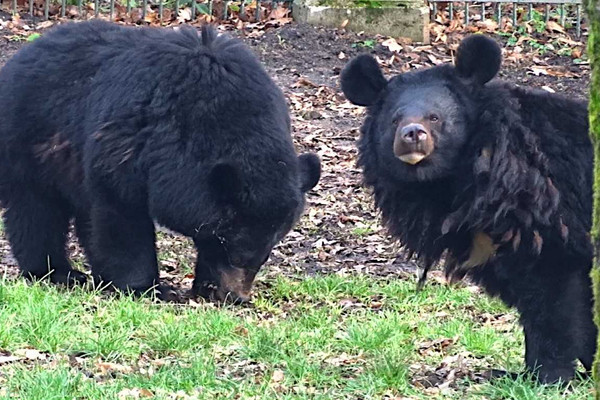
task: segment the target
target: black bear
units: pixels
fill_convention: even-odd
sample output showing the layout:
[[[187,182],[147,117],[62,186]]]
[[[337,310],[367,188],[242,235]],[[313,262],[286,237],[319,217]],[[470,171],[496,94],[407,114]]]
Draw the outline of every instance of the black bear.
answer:
[[[205,25],[200,34],[192,28],[168,29],[126,27],[97,21],[63,24],[20,50],[0,71],[0,200],[5,208],[4,221],[10,243],[23,275],[39,278],[47,276],[54,282],[84,281],[85,275],[72,269],[65,253],[65,240],[71,218],[90,263],[94,280],[110,283],[116,288],[140,294],[156,286],[161,297],[174,296],[168,285],[160,284],[155,245],[155,222],[193,239],[198,252],[193,288],[198,294],[218,300],[246,301],[255,276],[275,245],[292,227],[304,209],[304,194],[318,183],[321,163],[315,154],[296,155],[290,132],[290,120],[285,98],[252,53],[241,41],[217,34],[216,30]]]
[[[341,87],[346,97],[355,104],[368,107],[359,142],[359,164],[362,168],[366,186],[373,190],[375,202],[387,227],[412,253],[417,255],[423,268],[419,283],[423,283],[427,271],[433,263],[445,258],[445,271],[450,279],[460,279],[467,275],[493,296],[499,296],[505,303],[518,309],[525,336],[525,365],[543,382],[568,381],[574,376],[577,359],[590,371],[595,350],[596,328],[593,322],[590,271],[593,251],[588,235],[591,225],[593,152],[588,133],[587,104],[544,91],[524,88],[493,79],[500,69],[501,50],[493,40],[482,35],[472,35],[464,39],[457,50],[454,66],[448,64],[401,74],[386,81],[375,59],[365,54],[357,56],[341,72]]]

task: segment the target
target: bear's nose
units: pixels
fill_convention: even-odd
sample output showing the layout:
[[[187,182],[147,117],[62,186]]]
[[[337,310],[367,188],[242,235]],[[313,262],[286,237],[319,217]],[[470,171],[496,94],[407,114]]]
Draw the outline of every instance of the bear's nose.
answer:
[[[428,134],[427,133],[426,129],[423,125],[416,123],[411,123],[401,128],[400,132],[402,140],[407,143],[417,143],[426,140]]]

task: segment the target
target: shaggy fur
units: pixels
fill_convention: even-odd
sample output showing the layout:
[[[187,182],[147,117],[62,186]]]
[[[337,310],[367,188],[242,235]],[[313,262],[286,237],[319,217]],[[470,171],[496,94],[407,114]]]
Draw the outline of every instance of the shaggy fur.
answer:
[[[77,234],[91,264],[94,278],[140,294],[159,282],[153,221],[194,239],[198,252],[194,288],[204,294],[245,299],[256,272],[267,259],[272,247],[289,231],[303,210],[305,193],[318,182],[321,162],[314,154],[296,156],[290,134],[290,120],[284,97],[254,56],[240,41],[217,35],[215,29],[204,27],[200,36],[192,27],[175,30],[124,27],[99,21],[61,25],[18,52],[0,72],[0,199],[6,209],[4,217],[10,244],[24,274],[39,278],[49,273],[53,282],[82,281],[85,275],[72,270],[64,251],[69,220],[74,217]],[[216,292],[203,289],[216,284]]]
[[[458,50],[455,67],[446,65],[400,75],[386,81],[370,56],[362,55],[351,61],[342,74],[342,87],[347,97],[355,103],[369,106],[359,145],[360,159],[366,185],[372,188],[376,204],[391,232],[411,251],[419,257],[426,271],[446,253],[445,271],[451,279],[461,279],[466,273],[488,292],[519,310],[526,340],[525,366],[544,382],[572,379],[577,359],[590,371],[595,348],[596,328],[592,319],[592,295],[589,275],[593,252],[588,236],[591,225],[593,152],[588,136],[587,104],[554,94],[517,87],[507,83],[491,81],[500,67],[500,51],[495,42],[481,35],[473,35],[463,41]],[[431,155],[416,165],[409,165],[394,157],[391,144],[399,120],[423,121],[435,113],[431,123],[435,149]]]

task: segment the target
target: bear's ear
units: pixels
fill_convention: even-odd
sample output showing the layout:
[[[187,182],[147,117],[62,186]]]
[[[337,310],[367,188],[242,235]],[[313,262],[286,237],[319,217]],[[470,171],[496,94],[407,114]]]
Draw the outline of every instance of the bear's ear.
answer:
[[[474,34],[464,39],[458,47],[456,56],[455,65],[456,70],[459,76],[470,80],[474,83],[481,85],[486,83],[496,76],[500,68],[501,62],[501,50],[498,44],[492,39],[481,34]]]
[[[321,165],[319,157],[317,155],[310,153],[306,153],[298,156],[300,179],[300,188],[303,193],[307,192],[315,186],[318,182],[320,178],[321,172]]]
[[[377,100],[380,94],[387,85],[387,80],[385,79],[377,62],[373,57],[367,54],[363,54],[356,57],[345,66],[341,73],[341,87],[344,94],[348,100],[357,105],[364,106],[369,106],[374,104]]]
[[[236,201],[242,192],[244,185],[242,175],[238,168],[234,164],[222,162],[224,163],[219,163],[214,166],[209,174],[209,183],[211,187],[216,193],[218,198],[225,201],[232,202]]]

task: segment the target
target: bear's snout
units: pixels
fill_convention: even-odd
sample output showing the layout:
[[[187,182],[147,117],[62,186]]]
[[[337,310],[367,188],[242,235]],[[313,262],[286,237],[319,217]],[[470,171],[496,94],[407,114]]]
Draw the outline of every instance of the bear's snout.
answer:
[[[221,271],[217,290],[214,294],[217,300],[223,302],[232,302],[235,304],[242,304],[250,301],[250,294],[256,274],[259,271],[245,268],[230,267]]]
[[[414,143],[417,144],[418,142],[425,141],[428,135],[426,128],[421,124],[416,123],[412,123],[405,126],[400,129],[400,136],[403,141],[410,144]]]
[[[429,129],[423,123],[413,122],[405,124],[400,124],[396,130],[394,140],[393,147],[394,155],[402,161],[409,164],[414,165],[420,162],[432,153],[434,145],[432,136]]]

